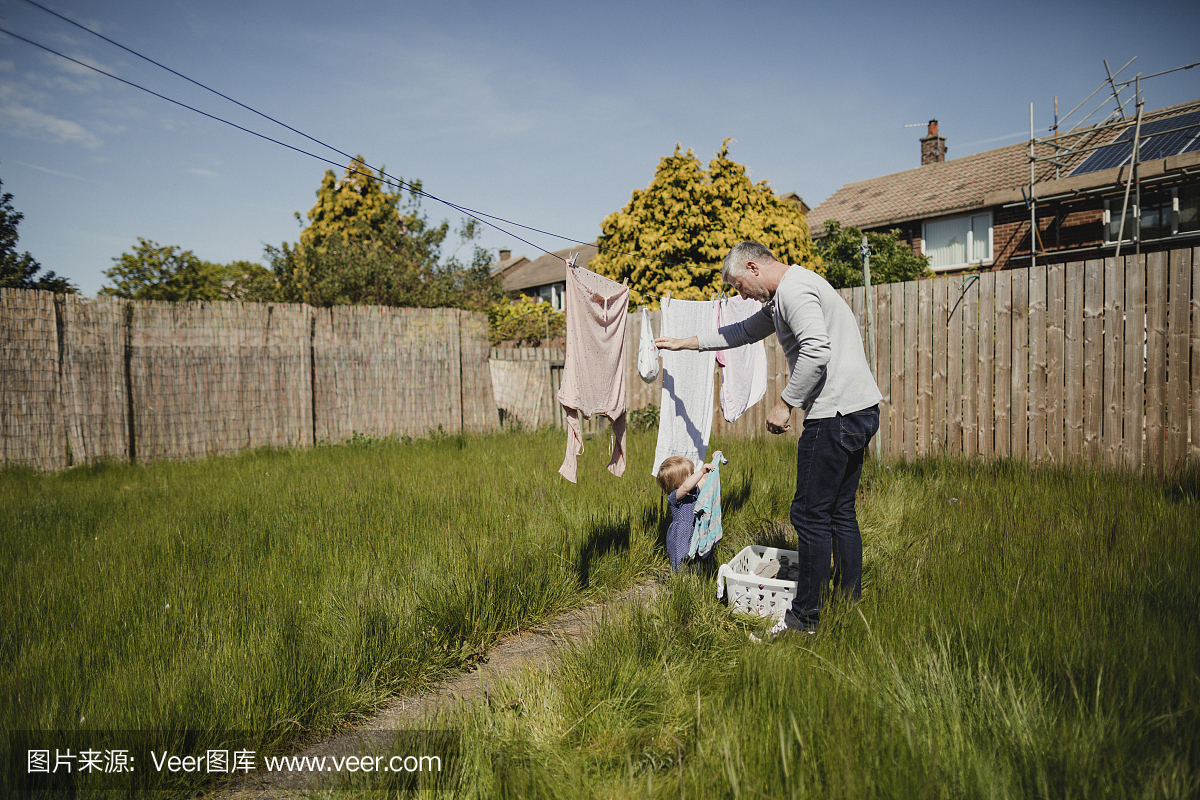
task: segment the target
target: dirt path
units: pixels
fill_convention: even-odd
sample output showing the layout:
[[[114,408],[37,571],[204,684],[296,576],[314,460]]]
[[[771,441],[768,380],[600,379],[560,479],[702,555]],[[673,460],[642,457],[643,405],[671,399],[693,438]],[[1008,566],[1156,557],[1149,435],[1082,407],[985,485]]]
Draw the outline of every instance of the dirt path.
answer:
[[[550,621],[543,626],[502,639],[470,670],[422,694],[396,698],[356,729],[310,745],[294,755],[301,757],[343,756],[387,752],[397,730],[421,730],[430,720],[456,704],[476,702],[495,684],[523,669],[548,665],[554,661],[561,645],[586,639],[605,615],[629,604],[646,604],[662,588],[660,583],[648,581],[636,585],[605,602],[590,605]],[[298,773],[274,774],[259,772],[236,788],[213,793],[211,797],[241,800],[261,800],[328,788],[332,785],[328,779],[320,781],[320,773]]]

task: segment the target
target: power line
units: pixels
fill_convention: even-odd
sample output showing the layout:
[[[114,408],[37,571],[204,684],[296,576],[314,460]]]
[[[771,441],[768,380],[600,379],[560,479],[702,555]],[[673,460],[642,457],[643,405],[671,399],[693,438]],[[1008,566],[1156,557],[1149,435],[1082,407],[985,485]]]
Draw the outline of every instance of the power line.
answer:
[[[15,33],[0,26],[0,32],[36,47],[59,57],[140,90],[166,101],[270,142],[334,166],[341,168],[340,163],[237,124],[174,99],[60,52]],[[379,170],[379,173],[415,195],[424,196],[442,203],[463,213],[477,221],[547,254],[566,262],[562,257],[499,226],[479,217],[491,215],[478,215],[465,208],[437,197],[417,188],[411,184]],[[360,174],[372,178],[377,177],[370,173],[364,173],[347,167],[347,173]]]
[[[580,245],[597,247],[597,250],[642,259],[667,266],[666,262],[635,253],[626,253],[564,236],[455,204],[424,191],[379,169],[378,173],[415,195],[420,195],[441,203],[547,254],[566,262],[562,257],[489,222],[485,218]],[[354,157],[334,146],[329,144],[179,72],[88,27],[66,17],[33,0],[24,1],[135,56],[309,140],[353,161]],[[177,101],[65,55],[4,29],[0,30],[23,41],[163,99],[295,151],[340,167],[338,163],[256,132]],[[370,170],[375,168],[363,162]]]

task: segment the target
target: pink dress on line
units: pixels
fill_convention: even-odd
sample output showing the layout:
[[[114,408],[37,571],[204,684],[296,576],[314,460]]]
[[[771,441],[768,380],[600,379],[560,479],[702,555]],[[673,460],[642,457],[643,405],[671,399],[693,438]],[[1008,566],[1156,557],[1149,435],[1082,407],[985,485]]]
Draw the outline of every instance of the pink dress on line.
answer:
[[[580,416],[589,418],[599,413],[611,419],[615,443],[608,470],[619,478],[625,470],[626,427],[625,352],[628,288],[605,277],[581,267],[569,265],[567,269],[564,308],[566,315],[566,346],[564,371],[558,398],[566,413],[567,431],[566,454],[559,472],[572,483],[576,482],[577,460],[583,443]]]

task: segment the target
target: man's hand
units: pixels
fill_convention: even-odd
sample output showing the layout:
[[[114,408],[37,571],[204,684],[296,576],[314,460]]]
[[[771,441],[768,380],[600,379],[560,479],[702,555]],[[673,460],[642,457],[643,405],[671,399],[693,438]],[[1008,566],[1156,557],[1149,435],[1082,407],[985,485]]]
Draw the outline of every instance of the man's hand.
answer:
[[[674,351],[685,350],[699,350],[697,335],[681,339],[666,337],[662,337],[655,339],[654,343],[657,348],[664,350]]]
[[[791,429],[790,419],[792,407],[781,398],[770,411],[766,418],[766,428],[769,433],[774,434],[781,434]]]

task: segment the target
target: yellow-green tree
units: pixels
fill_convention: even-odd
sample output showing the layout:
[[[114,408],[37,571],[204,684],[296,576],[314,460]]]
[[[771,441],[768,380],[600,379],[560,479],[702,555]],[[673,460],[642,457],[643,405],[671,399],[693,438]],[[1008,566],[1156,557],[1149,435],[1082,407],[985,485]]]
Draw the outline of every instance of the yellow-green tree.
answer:
[[[420,181],[408,180],[410,197],[402,203],[402,190],[382,172],[373,173],[360,155],[352,160],[341,179],[327,169],[317,193],[317,202],[307,214],[310,224],[302,231],[299,242],[266,247],[266,258],[272,266],[274,284],[250,273],[232,287],[257,300],[265,289],[275,289],[276,299],[322,306],[349,304],[434,307],[458,307],[481,311],[503,295],[498,279],[489,273],[490,253],[474,244],[479,235],[476,225],[468,220],[459,230],[460,247],[443,260],[440,250],[450,230],[449,222],[430,224],[420,208]],[[459,261],[457,251],[470,244],[470,261]]]
[[[589,264],[589,268],[620,282],[629,279],[632,303],[654,305],[669,290],[674,298],[697,300],[712,297],[722,289],[721,264],[730,247],[743,240],[755,240],[770,248],[780,261],[802,265],[823,274],[824,265],[812,242],[805,217],[796,204],[777,197],[767,181],[751,182],[745,167],[729,158],[729,139],[725,140],[706,170],[691,149],[682,154],[678,142],[673,155],[661,159],[653,180],[645,190],[635,190],[625,207],[605,218],[599,240],[601,251]]]
[[[310,223],[301,234],[301,245],[322,248],[331,236],[339,235],[347,241],[352,241],[374,238],[396,224],[406,227],[399,211],[401,195],[398,187],[391,191],[392,184],[381,169],[377,177],[361,156],[356,156],[347,168],[344,176],[338,179],[333,170],[326,170],[317,193],[317,202],[307,214]]]

